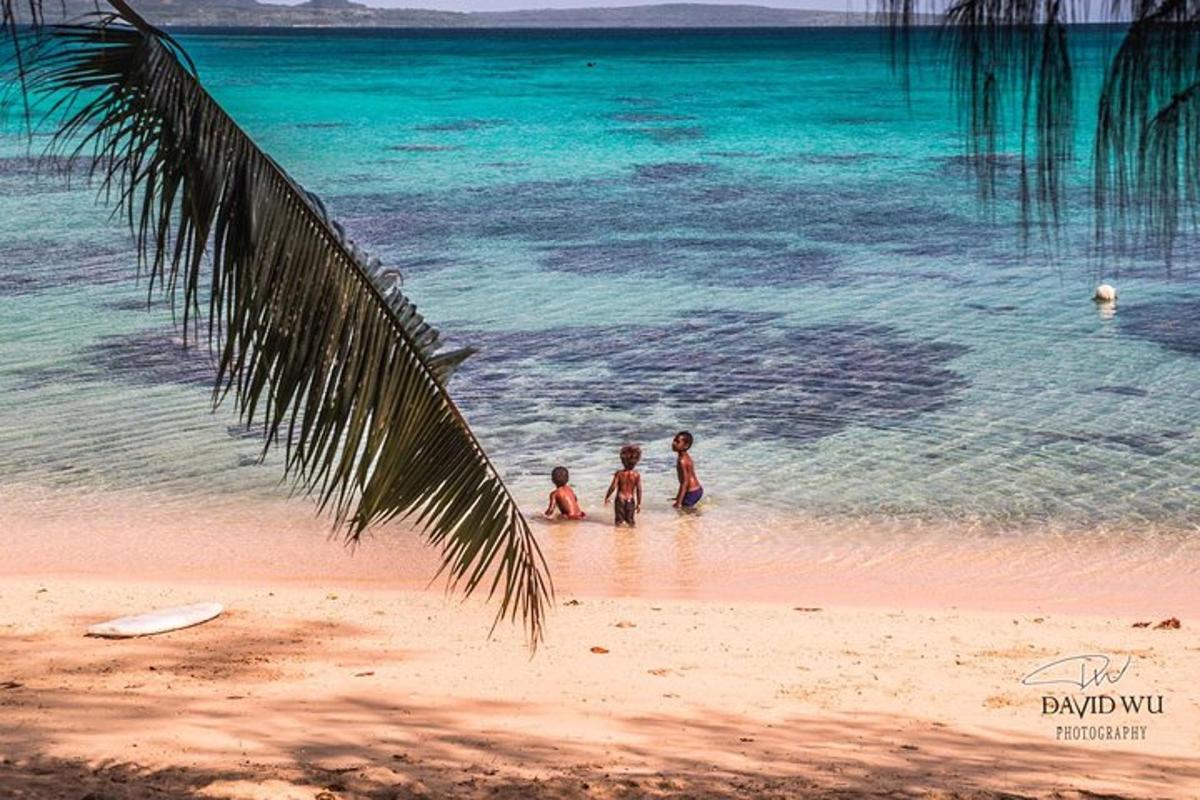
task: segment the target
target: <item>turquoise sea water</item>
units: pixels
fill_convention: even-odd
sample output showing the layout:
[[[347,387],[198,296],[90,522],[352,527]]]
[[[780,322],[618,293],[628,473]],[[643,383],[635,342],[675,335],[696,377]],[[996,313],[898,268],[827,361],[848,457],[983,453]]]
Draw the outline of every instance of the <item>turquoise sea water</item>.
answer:
[[[1102,266],[1089,254],[1085,207],[1055,252],[1021,251],[1008,206],[984,213],[963,170],[957,120],[935,52],[921,54],[906,97],[875,32],[850,29],[780,32],[209,32],[182,35],[208,87],[252,136],[305,186],[321,195],[355,240],[404,272],[408,292],[449,338],[481,348],[451,383],[454,395],[529,512],[541,510],[553,465],[566,464],[586,506],[596,511],[623,442],[642,442],[650,505],[666,506],[674,480],[669,440],[680,427],[696,434],[695,456],[712,515],[795,514],[843,519],[916,519],[968,530],[1005,530],[1043,524],[1192,530],[1200,516],[1200,445],[1195,422],[1200,385],[1197,286],[1185,266],[1129,261]],[[0,154],[0,482],[92,490],[146,489],[176,495],[282,495],[276,459],[257,464],[257,442],[238,428],[230,410],[207,413],[210,366],[202,354],[181,351],[162,303],[146,310],[125,235],[93,202],[93,192],[34,170],[10,107]],[[1117,283],[1121,296],[1115,317],[1100,316],[1089,294],[1102,277]],[[1081,53],[1083,84],[1095,79],[1086,67],[1105,44],[1097,33]],[[1080,133],[1078,175],[1087,173],[1087,130]]]

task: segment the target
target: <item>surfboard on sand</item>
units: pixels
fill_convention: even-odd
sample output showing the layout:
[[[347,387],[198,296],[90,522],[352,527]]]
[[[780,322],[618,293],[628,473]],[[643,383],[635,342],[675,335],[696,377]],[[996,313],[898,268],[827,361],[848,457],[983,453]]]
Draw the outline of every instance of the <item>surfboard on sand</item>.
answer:
[[[112,638],[126,638],[158,634],[192,626],[211,620],[221,614],[224,610],[222,604],[211,602],[162,609],[142,614],[122,617],[90,626],[86,631],[89,636]]]

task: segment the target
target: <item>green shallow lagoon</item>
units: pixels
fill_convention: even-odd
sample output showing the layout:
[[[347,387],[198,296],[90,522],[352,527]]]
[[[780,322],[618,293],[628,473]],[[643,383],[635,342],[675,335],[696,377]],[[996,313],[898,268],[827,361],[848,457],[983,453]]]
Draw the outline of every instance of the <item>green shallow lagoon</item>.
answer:
[[[451,384],[456,398],[529,512],[541,509],[553,465],[566,464],[586,507],[597,508],[623,441],[642,442],[650,501],[664,506],[674,481],[669,442],[677,428],[691,429],[711,513],[729,518],[758,514],[933,521],[972,530],[1005,530],[1041,524],[1191,530],[1200,516],[1200,452],[1193,399],[1200,394],[1200,321],[1193,275],[1149,261],[1100,266],[1089,252],[1087,208],[1077,202],[1062,245],[1052,254],[1021,250],[1009,206],[984,214],[962,167],[962,145],[944,74],[928,51],[920,56],[907,98],[875,31],[822,29],[789,31],[585,32],[215,31],[182,35],[209,89],[260,144],[327,205],[358,242],[404,272],[409,293],[450,339],[482,348]],[[207,414],[209,366],[202,354],[183,352],[162,303],[145,310],[127,241],[84,188],[34,173],[10,107],[0,172],[0,481],[93,490],[154,489],[173,494],[283,495],[276,460],[257,464],[257,441],[238,429],[230,410]],[[1088,298],[1102,276],[1117,283],[1121,297],[1116,317],[1104,320]],[[1098,32],[1080,53],[1085,84],[1090,60],[1106,43]],[[1087,173],[1088,138],[1082,130],[1076,174]]]

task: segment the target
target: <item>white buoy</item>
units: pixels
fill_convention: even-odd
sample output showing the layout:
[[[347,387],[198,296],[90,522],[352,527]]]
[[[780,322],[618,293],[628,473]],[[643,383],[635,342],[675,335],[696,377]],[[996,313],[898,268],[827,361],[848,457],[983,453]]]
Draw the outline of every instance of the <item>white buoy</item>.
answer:
[[[1105,303],[1117,300],[1117,293],[1114,287],[1109,284],[1105,283],[1099,285],[1095,290],[1093,299],[1097,302]]]

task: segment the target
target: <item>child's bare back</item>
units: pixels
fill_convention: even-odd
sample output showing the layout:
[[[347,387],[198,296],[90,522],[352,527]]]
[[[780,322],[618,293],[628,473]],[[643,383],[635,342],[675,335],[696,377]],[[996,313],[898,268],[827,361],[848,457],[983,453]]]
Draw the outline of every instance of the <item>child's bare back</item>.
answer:
[[[627,500],[636,499],[637,490],[640,485],[640,473],[635,470],[629,469],[623,469],[618,471],[614,475],[614,479],[617,483],[616,493],[618,498]]]
[[[544,513],[545,517],[553,517],[556,509],[563,519],[577,520],[586,518],[586,514],[581,508],[576,495],[568,484],[569,474],[567,468],[560,466],[553,469],[551,476],[556,488],[550,495],[548,507]]]
[[[626,445],[620,452],[623,468],[615,473],[605,498],[606,505],[615,492],[617,496],[614,506],[616,525],[626,524],[635,526],[635,515],[639,513],[642,500],[641,474],[634,469],[641,457],[641,449],[635,445]]]

